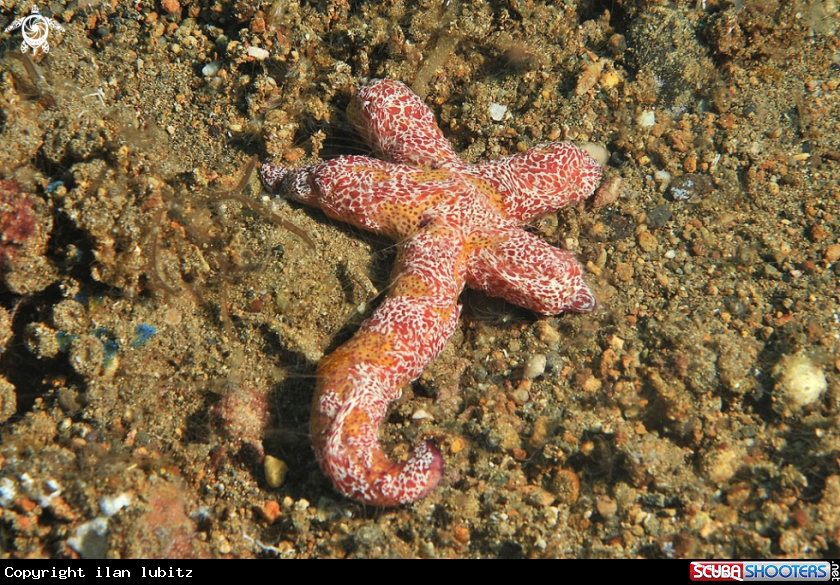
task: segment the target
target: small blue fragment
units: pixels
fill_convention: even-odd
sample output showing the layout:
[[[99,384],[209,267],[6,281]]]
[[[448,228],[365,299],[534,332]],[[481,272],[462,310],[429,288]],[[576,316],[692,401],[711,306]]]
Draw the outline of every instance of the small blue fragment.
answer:
[[[46,187],[47,191],[51,196],[59,187],[64,186],[64,185],[63,181],[59,180],[57,180],[48,184],[47,189]]]
[[[119,346],[116,341],[109,339],[103,339],[104,353],[103,363],[103,367],[107,369],[110,365],[117,354],[119,350]]]
[[[66,353],[69,351],[73,341],[77,338],[77,335],[64,331],[57,331],[56,334],[56,339],[58,343],[59,352]]]
[[[111,337],[106,327],[98,327],[91,330],[91,334],[97,337],[101,340],[103,340],[108,337]]]
[[[157,333],[157,328],[154,326],[146,324],[139,324],[135,329],[134,338],[131,343],[131,347],[136,349],[141,347]]]
[[[87,291],[80,289],[74,297],[74,301],[75,300],[86,307],[88,307],[89,300],[89,296]]]
[[[104,327],[97,327],[90,332],[102,341],[104,350],[103,355],[103,365],[106,369],[111,364],[113,359],[117,354],[119,350],[119,345],[116,340],[114,334],[110,332]]]

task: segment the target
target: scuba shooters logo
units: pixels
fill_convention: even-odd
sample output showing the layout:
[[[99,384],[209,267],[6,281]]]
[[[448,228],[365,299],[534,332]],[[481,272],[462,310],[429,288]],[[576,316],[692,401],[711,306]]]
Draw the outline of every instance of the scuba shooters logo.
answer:
[[[797,581],[840,581],[840,565],[835,561],[692,561],[690,571],[690,580],[695,581],[769,581],[774,582]]]
[[[41,15],[38,8],[33,6],[30,15],[16,19],[4,31],[9,32],[21,28],[22,35],[24,40],[21,45],[21,53],[25,53],[31,48],[34,55],[40,48],[44,53],[48,53],[50,49],[48,41],[49,30],[51,29],[63,32],[66,31],[60,24],[53,19]]]

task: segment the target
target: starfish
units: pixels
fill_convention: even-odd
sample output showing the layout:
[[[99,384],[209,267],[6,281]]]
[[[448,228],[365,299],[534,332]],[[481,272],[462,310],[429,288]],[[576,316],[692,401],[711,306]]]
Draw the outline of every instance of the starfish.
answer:
[[[582,268],[570,252],[553,247],[522,228],[533,218],[589,197],[600,182],[602,166],[583,150],[569,143],[541,144],[522,154],[480,164],[462,162],[437,126],[432,111],[401,81],[380,79],[357,90],[347,112],[378,158],[346,156],[294,170],[265,163],[259,172],[267,191],[323,210],[328,216],[395,239],[400,249],[385,299],[348,342],[320,361],[311,415],[311,441],[322,471],[342,494],[356,501],[381,507],[410,503],[427,495],[443,477],[443,459],[432,438],[417,445],[406,462],[391,461],[379,445],[379,428],[390,403],[400,398],[404,385],[416,379],[443,348],[456,329],[461,309],[458,298],[466,285],[548,316],[565,311],[592,311],[597,302],[582,278]]]

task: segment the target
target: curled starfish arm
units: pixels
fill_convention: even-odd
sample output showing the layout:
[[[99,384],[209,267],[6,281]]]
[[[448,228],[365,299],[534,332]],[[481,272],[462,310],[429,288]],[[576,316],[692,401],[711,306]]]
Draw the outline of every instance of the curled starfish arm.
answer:
[[[470,287],[485,291],[491,296],[501,297],[513,303],[550,316],[564,311],[589,312],[596,307],[595,297],[583,279],[581,266],[570,252],[551,246],[532,234],[518,229],[500,229],[491,237],[492,244],[473,249],[468,262],[467,283]]]
[[[407,503],[423,497],[441,480],[443,465],[442,458],[432,440],[422,441],[404,463],[393,462],[382,450],[379,443],[379,429],[389,404],[400,397],[403,386],[418,377],[425,367],[436,357],[455,330],[460,312],[457,297],[464,284],[464,247],[456,233],[433,225],[404,242],[388,296],[352,339],[322,360],[317,373],[318,380],[312,408],[311,433],[314,449],[322,470],[340,492],[349,498],[375,506],[391,506]],[[439,271],[442,261],[446,270]]]
[[[600,182],[603,169],[587,152],[570,143],[552,143],[535,146],[522,155],[517,155],[478,165],[470,165],[464,172],[482,179],[491,185],[502,197],[502,205],[507,216],[516,222],[525,223],[536,217],[587,198],[592,194]]]

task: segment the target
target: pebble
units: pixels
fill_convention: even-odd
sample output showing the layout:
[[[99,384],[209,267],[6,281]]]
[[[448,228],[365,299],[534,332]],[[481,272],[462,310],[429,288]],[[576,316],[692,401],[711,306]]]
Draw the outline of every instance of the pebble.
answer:
[[[605,65],[605,60],[597,60],[586,65],[578,79],[575,91],[576,96],[581,96],[587,93],[597,84]]]
[[[455,436],[450,439],[449,446],[449,450],[452,454],[456,454],[462,451],[466,446],[465,440],[460,437]]]
[[[560,337],[560,332],[547,321],[539,321],[536,326],[538,339],[543,343],[550,347],[555,347],[559,343]]]
[[[522,498],[529,504],[535,507],[542,508],[550,506],[556,498],[554,494],[536,485],[526,485],[521,488],[520,491]]]
[[[580,480],[576,473],[570,469],[559,469],[551,481],[549,486],[551,491],[556,497],[559,504],[570,505],[577,501],[580,489]]]
[[[599,514],[605,519],[610,519],[615,516],[618,508],[615,500],[607,496],[599,496],[596,502],[596,508]]]
[[[673,177],[671,173],[665,170],[658,170],[654,172],[654,178],[657,183],[661,185],[663,189],[668,186],[671,181]]]
[[[713,187],[710,177],[697,174],[685,174],[673,180],[669,187],[669,192],[674,201],[686,201],[705,194],[711,191]]]
[[[651,127],[655,125],[656,121],[655,112],[651,110],[643,110],[643,112],[638,115],[636,120],[639,125],[643,127]]]
[[[277,501],[273,500],[269,500],[260,508],[260,512],[265,519],[270,523],[273,523],[281,514],[281,510],[280,505]]]
[[[268,58],[270,54],[267,50],[260,47],[250,46],[247,50],[247,55],[259,61],[262,61]]]
[[[546,416],[542,415],[536,419],[533,425],[533,431],[529,441],[530,446],[536,448],[541,448],[545,443],[548,438],[551,424],[550,419]]]
[[[687,174],[678,179],[670,188],[670,192],[674,200],[677,201],[689,200],[696,194],[695,183]]]
[[[646,231],[642,232],[638,235],[638,243],[641,249],[646,252],[650,253],[656,251],[658,247],[658,242],[656,236]]]
[[[741,444],[734,444],[732,445],[722,445],[719,447],[712,447],[708,453],[704,455],[701,465],[701,469],[704,476],[716,485],[720,485],[730,481],[742,464],[745,454],[745,450]]]
[[[840,244],[831,244],[826,249],[825,256],[825,260],[830,263],[837,262],[835,261],[840,260]]]
[[[426,410],[422,408],[418,408],[412,415],[412,420],[434,420],[433,415]]]
[[[252,33],[259,34],[265,32],[266,28],[266,21],[261,17],[255,17],[250,23],[249,27]]]
[[[673,215],[669,208],[668,204],[662,204],[653,208],[647,215],[646,222],[649,227],[654,229],[665,226],[672,219]]]
[[[804,353],[790,356],[784,356],[776,367],[775,371],[780,380],[776,386],[776,396],[780,405],[795,412],[819,400],[827,388],[827,381],[822,369],[817,366]]]
[[[284,481],[288,471],[288,466],[285,461],[281,460],[270,455],[266,455],[264,462],[264,471],[267,483],[270,487],[275,488],[280,487]]]
[[[182,316],[179,310],[175,308],[170,308],[165,312],[163,317],[164,321],[167,325],[174,326],[180,325],[182,320]]]
[[[582,384],[582,389],[586,392],[590,393],[599,391],[604,383],[597,378],[593,376],[589,376]]]
[[[507,112],[508,107],[497,103],[491,103],[489,107],[489,114],[491,118],[495,121],[499,122],[503,120]]]
[[[217,549],[220,554],[225,555],[231,552],[232,548],[228,539],[222,534],[217,535],[215,544]]]
[[[455,540],[462,544],[466,544],[470,539],[470,531],[468,527],[462,524],[458,524],[455,528],[453,533]]]
[[[217,60],[209,63],[202,68],[202,73],[206,78],[215,77],[218,73],[221,67],[221,63]]]
[[[544,373],[546,368],[547,359],[545,354],[533,354],[528,359],[523,370],[523,376],[525,379],[532,380]]]
[[[521,386],[512,392],[511,397],[516,404],[520,406],[526,404],[530,399],[530,394],[527,388]],[[529,381],[527,381],[527,385],[531,385]]]
[[[180,11],[181,7],[178,0],[162,0],[161,5],[164,10],[170,14],[173,14]]]
[[[623,282],[628,282],[633,279],[634,274],[634,270],[632,265],[628,263],[616,263],[615,274],[618,279]]]
[[[622,183],[622,178],[616,174],[605,179],[601,186],[597,189],[593,201],[593,207],[597,209],[603,207],[611,205],[618,199],[621,193]]]
[[[101,513],[107,517],[110,517],[114,515],[122,509],[130,505],[132,501],[132,494],[128,492],[124,492],[116,496],[104,496],[100,499],[99,504]]]

